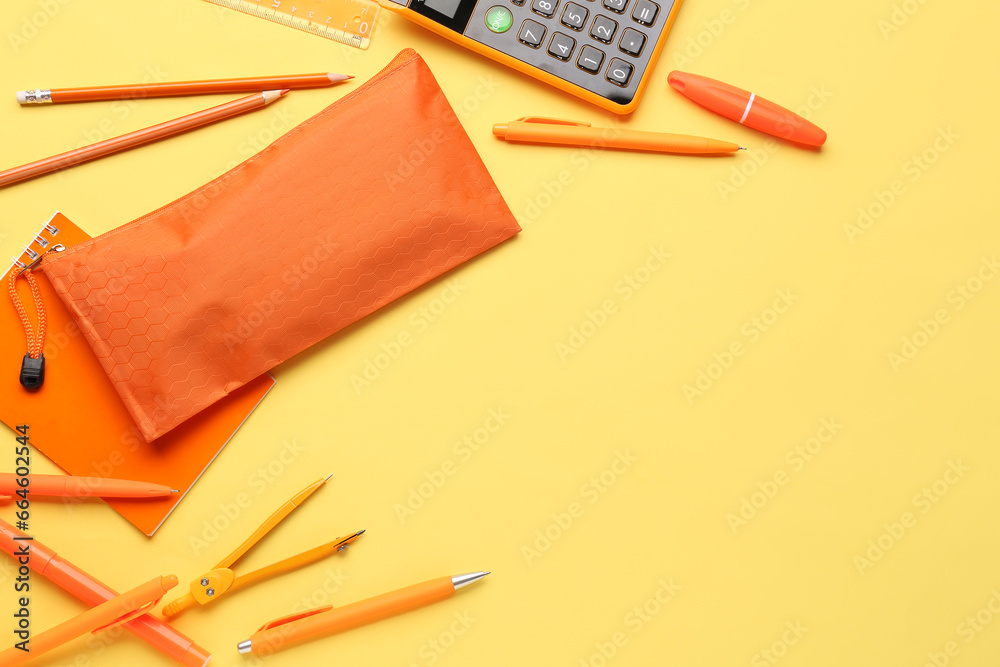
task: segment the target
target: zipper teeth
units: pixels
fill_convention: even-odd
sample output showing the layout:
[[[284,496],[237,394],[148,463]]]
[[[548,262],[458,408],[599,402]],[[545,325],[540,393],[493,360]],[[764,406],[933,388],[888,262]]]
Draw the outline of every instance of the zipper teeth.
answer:
[[[119,233],[149,218],[174,205],[179,201],[227,176],[234,170],[240,168],[246,161],[192,191],[129,222],[67,249],[59,254],[60,258],[70,254],[74,251],[88,246],[110,234]],[[364,84],[335,102],[316,115],[325,113],[333,110],[352,99],[399,67],[400,65],[418,55],[411,47],[401,51],[384,67]],[[42,264],[50,264],[56,260],[46,261],[44,256]],[[256,156],[250,156],[247,160],[252,160]],[[269,146],[262,150],[268,150]]]

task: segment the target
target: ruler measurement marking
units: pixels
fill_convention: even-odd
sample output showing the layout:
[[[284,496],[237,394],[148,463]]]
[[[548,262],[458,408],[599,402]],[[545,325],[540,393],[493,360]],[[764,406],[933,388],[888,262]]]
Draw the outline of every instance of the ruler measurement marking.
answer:
[[[341,8],[346,9],[348,13],[352,12],[351,5],[357,4],[360,8],[357,14],[366,15],[373,6],[375,10],[368,21],[361,21],[358,26],[368,26],[362,34],[357,33],[352,25],[353,19],[361,19],[361,16],[336,16],[336,12],[330,13],[320,12],[327,17],[325,22],[318,22],[309,18],[304,14],[295,14],[304,7],[308,7],[307,3],[292,6],[291,13],[262,5],[259,0],[205,0],[208,2],[260,18],[357,48],[366,49],[370,41],[369,29],[373,24],[378,11],[378,5],[369,0],[344,0]],[[343,29],[335,28],[334,19],[338,22],[343,17]],[[323,0],[317,0],[321,5]]]

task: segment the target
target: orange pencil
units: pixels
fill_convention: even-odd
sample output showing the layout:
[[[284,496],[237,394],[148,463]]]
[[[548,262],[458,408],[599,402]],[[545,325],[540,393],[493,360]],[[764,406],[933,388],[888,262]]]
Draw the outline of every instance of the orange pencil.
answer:
[[[16,91],[17,102],[22,105],[55,104],[124,99],[132,99],[226,93],[246,93],[269,90],[317,88],[352,79],[354,76],[331,73],[192,81],[55,89],[35,89]]]
[[[287,93],[287,89],[262,92],[156,125],[38,161],[0,172],[0,187],[76,165],[83,162],[112,154],[219,121],[265,106]]]
[[[264,625],[248,639],[238,644],[239,653],[267,654],[298,643],[347,630],[440,601],[450,597],[458,589],[480,580],[490,572],[477,572],[470,574],[439,578],[337,608],[325,607],[281,618]]]
[[[28,492],[30,496],[57,496],[119,498],[156,498],[167,497],[176,491],[167,486],[143,482],[95,477],[32,474],[27,477],[29,483]],[[19,476],[9,473],[0,473],[0,500],[4,500],[4,495],[12,496],[22,488],[18,483]]]
[[[152,608],[164,593],[177,585],[178,581],[176,576],[171,575],[164,577],[159,577],[88,610],[76,617],[27,640],[23,644],[27,650],[23,650],[16,645],[0,653],[0,665],[7,667],[15,667],[83,635],[124,621],[148,611],[145,607]]]

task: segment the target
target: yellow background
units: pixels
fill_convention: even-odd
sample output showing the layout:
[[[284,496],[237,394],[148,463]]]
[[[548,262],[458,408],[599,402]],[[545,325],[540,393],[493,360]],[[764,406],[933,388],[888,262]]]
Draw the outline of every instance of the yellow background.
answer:
[[[265,664],[418,665],[923,665],[932,659],[966,667],[994,664],[1000,651],[997,560],[997,391],[1000,279],[985,280],[1000,249],[996,200],[997,7],[985,2],[687,0],[642,102],[625,127],[697,134],[738,141],[752,149],[733,158],[709,159],[508,145],[491,137],[490,125],[530,114],[612,123],[616,118],[449,44],[385,12],[366,53],[197,1],[7,0],[0,21],[0,132],[7,167],[219,103],[223,96],[22,110],[12,96],[22,88],[333,70],[369,78],[403,47],[415,47],[433,71],[525,231],[512,241],[276,369],[277,386],[153,539],[148,539],[99,502],[74,510],[57,503],[33,504],[33,533],[75,563],[121,591],[164,572],[188,581],[227,553],[290,495],[322,475],[336,477],[241,563],[245,571],[362,527],[369,532],[345,553],[181,616],[175,625],[214,653],[213,665],[242,665],[234,645],[261,624],[309,601],[342,604],[434,577],[488,568],[493,575],[442,604],[279,654]],[[112,229],[199,186],[349,91],[354,85],[295,93],[263,111],[1,191],[0,256],[10,256],[57,208],[94,235]],[[803,151],[714,116],[669,90],[666,76],[674,67],[722,79],[809,114],[831,137],[821,152]],[[67,649],[38,665],[168,665],[173,663],[131,637],[93,651]],[[81,605],[36,576],[35,633],[81,611]],[[0,635],[11,644],[12,568],[0,562]],[[403,333],[413,338],[390,363],[378,355]],[[354,389],[368,362],[385,366],[370,386]],[[412,492],[428,496],[413,514],[400,515]],[[491,409],[509,416],[484,438]],[[462,290],[448,305],[442,299],[452,277]],[[478,436],[484,444],[475,452],[454,443]],[[0,462],[6,470],[13,464],[13,434]],[[199,547],[212,521],[224,529]],[[703,395],[684,394],[703,374]],[[422,308],[440,315],[421,329]],[[239,495],[251,502],[227,520]],[[858,227],[859,207],[873,214]],[[37,457],[36,473],[54,469]]]

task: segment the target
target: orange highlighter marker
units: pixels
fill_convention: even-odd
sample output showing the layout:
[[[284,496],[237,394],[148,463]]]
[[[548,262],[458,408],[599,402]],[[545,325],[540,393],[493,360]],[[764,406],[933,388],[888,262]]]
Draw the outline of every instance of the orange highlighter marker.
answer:
[[[0,552],[5,552],[21,564],[25,565],[88,605],[95,606],[119,596],[115,591],[73,565],[37,540],[29,537],[0,518]],[[209,662],[211,654],[162,620],[150,614],[144,614],[128,621],[122,626],[167,656],[187,667],[203,667]]]
[[[176,586],[178,581],[176,576],[170,575],[166,577],[158,577],[140,586],[107,601],[77,616],[30,639],[27,651],[14,646],[0,653],[0,665],[7,667],[15,667],[88,633],[97,631],[126,621],[150,610],[162,597],[166,591]]]
[[[668,76],[668,82],[673,89],[702,106],[722,116],[756,130],[793,142],[812,147],[822,146],[827,138],[826,132],[797,114],[750,92],[707,77],[673,70]]]

